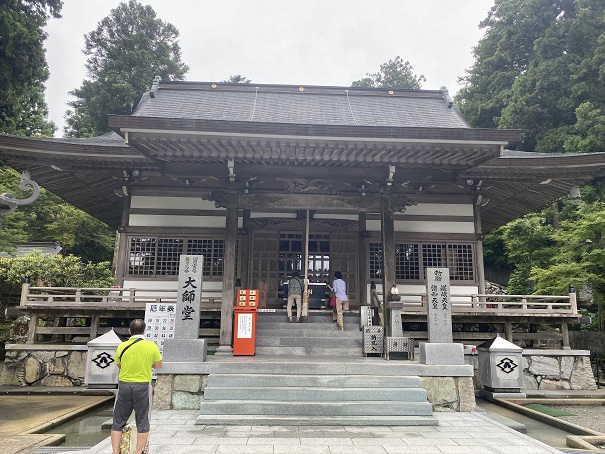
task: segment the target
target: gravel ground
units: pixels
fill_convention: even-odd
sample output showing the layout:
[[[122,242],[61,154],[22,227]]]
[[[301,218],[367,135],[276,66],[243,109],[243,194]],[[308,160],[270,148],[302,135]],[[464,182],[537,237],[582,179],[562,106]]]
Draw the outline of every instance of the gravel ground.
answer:
[[[554,408],[572,413],[577,416],[559,416],[558,419],[564,420],[577,425],[597,431],[605,434],[605,409],[603,405],[570,405],[562,406],[548,405]]]

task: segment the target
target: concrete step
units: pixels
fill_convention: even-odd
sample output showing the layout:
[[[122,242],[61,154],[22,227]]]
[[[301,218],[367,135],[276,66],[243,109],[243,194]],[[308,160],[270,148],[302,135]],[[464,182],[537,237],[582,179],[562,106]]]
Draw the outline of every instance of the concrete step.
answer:
[[[211,416],[201,415],[197,417],[196,424],[219,425],[250,425],[273,426],[293,426],[297,425],[320,426],[331,426],[335,425],[350,426],[439,426],[438,420],[432,416],[373,416],[370,422],[366,416],[298,416],[274,415],[212,415]]]
[[[310,387],[314,386],[318,387],[341,388],[349,387],[354,388],[421,388],[422,384],[421,379],[417,376],[389,376],[355,375],[308,375],[260,374],[209,374],[207,383],[207,387],[229,387],[227,388],[252,386],[259,387]]]
[[[350,387],[344,388],[324,387],[242,387],[232,388],[207,386],[204,391],[204,401],[218,401],[216,400],[231,401],[242,400],[304,402],[337,402],[341,403],[354,401],[358,402],[375,401],[387,402],[400,401],[411,402],[426,401],[427,397],[426,389],[418,388],[389,388],[385,389],[373,388],[360,388]]]
[[[343,402],[300,402],[245,400],[218,401],[204,400],[200,405],[200,415],[284,415],[319,416],[382,416],[386,415],[395,416],[432,416],[432,405],[428,402],[355,401]],[[366,423],[373,423],[370,419]]]
[[[349,325],[345,325],[345,330],[340,332],[335,325],[332,327],[325,327],[317,329],[307,327],[295,328],[290,329],[289,327],[265,328],[266,327],[258,328],[257,326],[256,335],[257,339],[262,336],[263,338],[302,337],[325,338],[348,338],[362,339],[363,333],[355,326],[348,330]]]
[[[318,356],[341,357],[361,357],[363,353],[361,346],[343,347],[327,347],[311,346],[307,347],[299,346],[281,347],[259,346],[255,348],[256,354],[263,355],[273,355],[277,356],[282,355],[297,355]]]

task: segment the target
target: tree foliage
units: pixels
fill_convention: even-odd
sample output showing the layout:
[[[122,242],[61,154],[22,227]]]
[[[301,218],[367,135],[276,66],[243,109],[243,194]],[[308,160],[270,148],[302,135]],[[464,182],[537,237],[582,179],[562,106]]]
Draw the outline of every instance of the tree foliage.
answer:
[[[584,152],[603,151],[605,147],[605,2],[598,0],[498,0],[480,26],[485,29],[485,35],[474,50],[475,63],[461,80],[464,84],[456,99],[464,116],[472,126],[488,128],[517,128],[523,130],[523,138],[518,147],[522,149],[550,152]]]
[[[11,134],[29,136],[39,135],[52,136],[56,128],[54,124],[46,119],[48,110],[44,97],[44,82],[49,78],[49,73],[43,45],[46,35],[43,29],[50,17],[59,18],[62,5],[62,0],[3,0],[0,5],[0,132]]]
[[[86,137],[97,136],[109,131],[107,120],[107,114],[131,114],[145,91],[148,90],[153,79],[157,75],[166,80],[182,80],[189,69],[181,60],[181,50],[178,42],[179,32],[173,25],[157,18],[155,11],[149,6],[145,6],[133,0],[127,3],[121,3],[106,17],[98,24],[97,28],[85,36],[86,67],[88,79],[83,81],[82,86],[69,93],[77,98],[68,104],[74,109],[67,111],[65,134],[69,137]]]
[[[113,284],[113,278],[109,262],[94,263],[90,262],[82,262],[78,257],[71,255],[67,256],[44,254],[39,251],[35,251],[27,256],[16,258],[0,258],[0,281],[16,288],[20,287],[27,275],[34,286],[108,288]]]
[[[238,74],[229,77],[229,78],[230,79],[221,81],[223,83],[251,83],[252,81],[246,77],[242,75]]]
[[[79,209],[67,203],[55,195],[41,188],[39,197],[33,204],[21,206],[12,214],[0,217],[0,251],[12,251],[16,243],[46,241],[59,242],[66,253],[80,256],[83,260],[96,262],[111,261],[113,254],[115,239],[115,233],[110,227]],[[19,173],[3,165],[0,169],[0,193],[7,192],[13,193],[17,198],[23,198],[29,195],[18,188],[20,179]]]
[[[421,83],[427,80],[423,75],[418,76],[413,72],[413,68],[409,61],[404,62],[399,55],[394,58],[380,65],[380,70],[376,73],[368,73],[362,79],[352,82],[351,87],[378,88],[390,88],[417,89],[421,89]]]

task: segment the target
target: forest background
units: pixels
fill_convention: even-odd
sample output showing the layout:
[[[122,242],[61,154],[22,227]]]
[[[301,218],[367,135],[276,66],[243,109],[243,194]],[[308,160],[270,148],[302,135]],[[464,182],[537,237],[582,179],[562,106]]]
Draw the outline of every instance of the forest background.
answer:
[[[485,33],[474,50],[475,63],[466,71],[455,101],[471,127],[522,129],[522,139],[513,149],[546,153],[585,153],[605,151],[605,3],[601,0],[498,0],[480,25]],[[605,298],[605,179],[601,178],[582,188],[582,200],[578,205],[564,197],[543,210],[518,219],[487,234],[484,243],[485,268],[507,278],[508,294],[566,294],[570,284],[579,290],[585,311],[596,314],[592,329],[604,330],[603,305]],[[156,74],[167,80],[183,80],[189,68],[181,59],[178,29],[158,17],[152,8],[131,0],[118,6],[85,37],[87,79],[70,93],[75,97],[66,113],[65,137],[90,137],[107,133],[107,114],[130,114]],[[15,213],[0,218],[0,250],[11,254],[19,242],[50,241],[61,243],[66,255],[53,257],[35,253],[24,258],[0,258],[0,280],[3,295],[10,288],[18,288],[25,275],[43,285],[107,287],[113,283],[111,267],[116,233],[107,226],[43,189],[40,198],[32,205],[20,207]],[[43,86],[49,75],[44,52],[44,26],[51,17],[60,18],[62,0],[7,0],[0,4],[0,86],[0,133],[51,138],[56,128],[48,119]],[[411,63],[398,56],[381,65],[377,73],[367,73],[351,86],[406,88],[421,88],[424,76],[415,74]],[[20,175],[4,165],[0,169],[0,191],[25,196],[17,190]],[[226,79],[231,82],[250,83],[248,78],[239,74]]]

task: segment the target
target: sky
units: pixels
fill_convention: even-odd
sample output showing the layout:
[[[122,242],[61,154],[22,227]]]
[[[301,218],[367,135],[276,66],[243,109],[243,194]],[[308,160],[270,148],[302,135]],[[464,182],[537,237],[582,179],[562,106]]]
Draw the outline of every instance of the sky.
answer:
[[[427,77],[421,88],[437,89],[445,85],[453,97],[460,87],[457,79],[475,62],[471,51],[484,34],[479,25],[493,5],[495,0],[221,0],[139,0],[144,4],[150,4],[161,19],[174,25],[179,30],[182,59],[190,68],[185,80],[214,82],[228,79],[231,75],[240,74],[259,84],[278,84],[348,86],[368,73],[378,72],[380,65],[398,56],[412,65],[415,74]],[[70,100],[69,91],[80,87],[85,77],[84,35],[90,32],[119,4],[120,0],[64,0],[62,19],[50,19],[46,29],[48,37],[45,42],[50,77],[46,83],[46,98],[49,108],[49,117],[58,127],[55,137],[63,136],[64,116]]]

